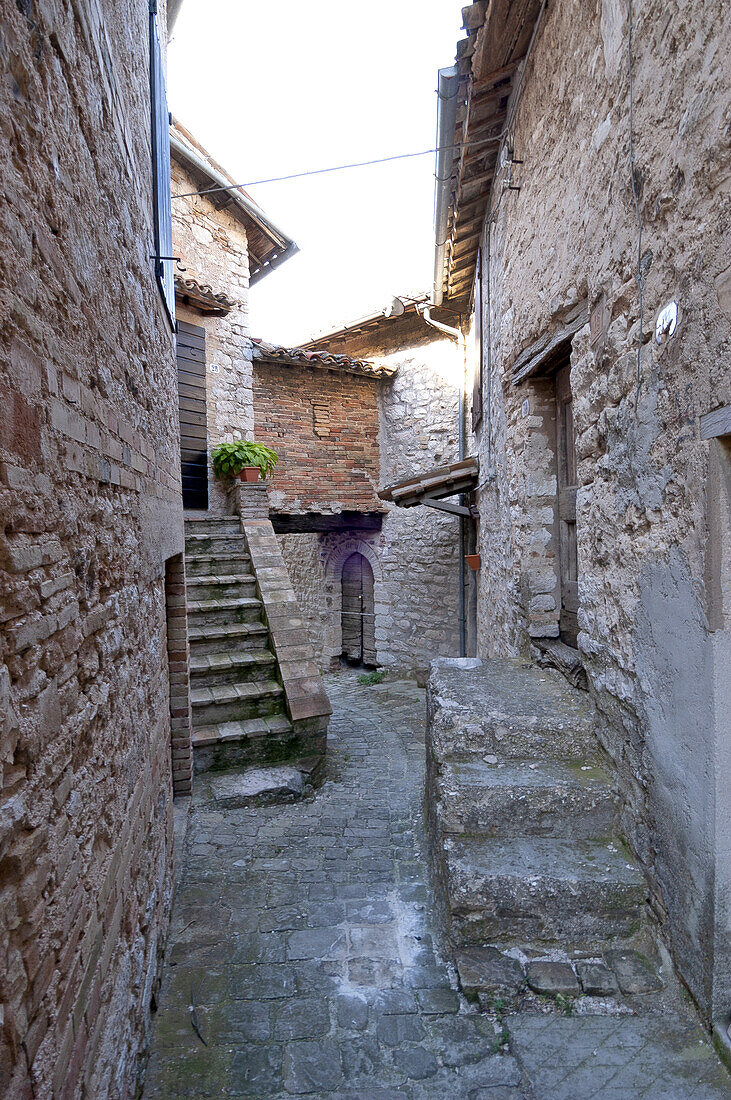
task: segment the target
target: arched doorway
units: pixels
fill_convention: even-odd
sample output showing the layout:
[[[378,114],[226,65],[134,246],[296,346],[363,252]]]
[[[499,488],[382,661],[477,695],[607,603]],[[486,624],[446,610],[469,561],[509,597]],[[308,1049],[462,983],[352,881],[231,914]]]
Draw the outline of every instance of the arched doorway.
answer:
[[[358,552],[354,552],[344,562],[342,572],[342,654],[347,660],[374,667],[376,663],[374,589],[374,576],[369,561]]]

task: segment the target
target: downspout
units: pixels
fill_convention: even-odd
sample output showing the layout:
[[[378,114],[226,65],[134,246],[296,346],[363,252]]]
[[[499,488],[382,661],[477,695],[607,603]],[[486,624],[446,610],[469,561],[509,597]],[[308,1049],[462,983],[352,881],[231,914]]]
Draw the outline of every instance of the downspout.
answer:
[[[460,462],[465,458],[465,390],[467,362],[466,340],[461,330],[446,325],[432,318],[429,306],[417,306],[417,311],[430,326],[455,340],[462,352],[463,364],[463,375],[458,397],[458,452]],[[459,615],[460,657],[466,657],[466,623],[465,574],[466,532],[465,516],[459,516]],[[460,503],[464,504],[464,494],[460,494]]]
[[[435,175],[436,180],[434,225],[435,233],[435,255],[433,289],[433,301],[436,306],[441,306],[443,298],[443,280],[447,240],[449,205],[451,186],[459,80],[456,65],[438,70],[438,104],[436,145],[437,149]]]
[[[457,66],[439,69],[435,177],[436,181],[434,225],[435,235],[435,255],[432,299],[435,306],[441,306],[443,301],[443,289],[449,222],[449,212],[454,155],[456,119],[459,89],[459,78]],[[456,341],[462,349],[464,366],[458,401],[458,451],[460,461],[465,458],[465,409],[466,341],[461,331],[434,320],[427,306],[420,311],[425,321],[433,327]],[[459,617],[460,657],[466,657],[465,543],[466,527],[464,517],[460,515],[459,542]],[[459,500],[464,504],[464,495]]]
[[[171,35],[176,21],[182,6],[183,0],[168,0],[167,9],[167,23],[168,35]]]

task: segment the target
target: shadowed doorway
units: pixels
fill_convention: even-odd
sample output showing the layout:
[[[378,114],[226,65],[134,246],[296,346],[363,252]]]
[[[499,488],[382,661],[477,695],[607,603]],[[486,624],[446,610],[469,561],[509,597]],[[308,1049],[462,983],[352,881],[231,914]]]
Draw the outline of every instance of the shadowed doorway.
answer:
[[[348,557],[344,563],[342,573],[342,654],[350,662],[371,666],[376,666],[374,587],[374,578],[372,569],[366,558],[356,551]]]

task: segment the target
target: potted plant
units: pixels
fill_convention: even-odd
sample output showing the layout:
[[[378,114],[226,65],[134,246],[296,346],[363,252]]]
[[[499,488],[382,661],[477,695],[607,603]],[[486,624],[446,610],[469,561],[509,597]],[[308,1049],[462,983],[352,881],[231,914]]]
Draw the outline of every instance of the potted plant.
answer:
[[[232,443],[221,443],[212,450],[212,461],[216,478],[237,477],[242,481],[255,482],[260,478],[265,479],[273,470],[278,460],[278,456],[276,452],[262,444],[251,441],[239,440]]]

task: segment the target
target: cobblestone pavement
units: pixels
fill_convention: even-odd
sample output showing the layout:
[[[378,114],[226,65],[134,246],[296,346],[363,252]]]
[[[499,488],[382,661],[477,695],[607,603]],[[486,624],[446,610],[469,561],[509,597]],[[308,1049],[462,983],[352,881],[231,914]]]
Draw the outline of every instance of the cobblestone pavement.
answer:
[[[195,790],[170,943],[144,1094],[145,1099],[183,1097],[290,1098],[294,1095],[355,1100],[440,1097],[444,1100],[621,1100],[720,1100],[731,1095],[729,1080],[696,1024],[678,1015],[572,1017],[522,1014],[499,1022],[467,1005],[457,993],[454,972],[442,950],[427,869],[423,808],[424,768],[424,693],[408,681],[362,687],[350,671],[328,678],[333,707],[327,780],[313,800],[282,806],[220,811],[207,808],[204,783]]]

